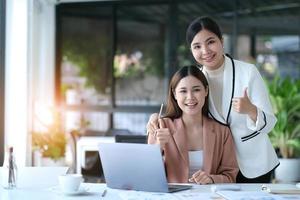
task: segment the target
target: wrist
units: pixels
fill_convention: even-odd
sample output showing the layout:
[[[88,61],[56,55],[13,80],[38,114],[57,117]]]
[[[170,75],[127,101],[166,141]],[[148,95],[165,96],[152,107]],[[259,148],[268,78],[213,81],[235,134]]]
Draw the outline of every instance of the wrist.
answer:
[[[257,107],[255,105],[251,104],[250,111],[248,113],[249,116],[255,123],[257,119]]]

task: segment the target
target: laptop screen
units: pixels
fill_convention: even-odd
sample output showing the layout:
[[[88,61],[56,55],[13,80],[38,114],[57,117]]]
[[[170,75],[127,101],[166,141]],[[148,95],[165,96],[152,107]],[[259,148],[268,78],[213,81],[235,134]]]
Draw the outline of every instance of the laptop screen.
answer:
[[[112,188],[123,189],[129,189],[145,191],[160,192],[168,192],[168,186],[165,172],[164,165],[159,146],[155,145],[142,144],[124,143],[113,143],[111,144],[105,143],[99,145],[99,153],[107,186]]]

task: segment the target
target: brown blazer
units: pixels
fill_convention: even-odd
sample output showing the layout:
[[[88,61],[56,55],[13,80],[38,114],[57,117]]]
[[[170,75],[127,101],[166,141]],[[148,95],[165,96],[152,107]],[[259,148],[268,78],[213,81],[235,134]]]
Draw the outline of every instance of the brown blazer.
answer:
[[[231,183],[236,181],[236,176],[239,171],[235,155],[234,145],[231,133],[229,128],[220,124],[214,120],[204,117],[203,120],[203,153],[204,161],[202,170],[208,173],[215,183]],[[187,138],[182,118],[175,119],[174,121],[168,118],[163,118],[167,128],[169,128],[172,136],[172,138],[166,145],[163,150],[168,182],[179,183],[188,183],[189,165],[189,161],[187,143]],[[148,141],[149,144],[155,144],[155,137],[153,134],[149,134]]]

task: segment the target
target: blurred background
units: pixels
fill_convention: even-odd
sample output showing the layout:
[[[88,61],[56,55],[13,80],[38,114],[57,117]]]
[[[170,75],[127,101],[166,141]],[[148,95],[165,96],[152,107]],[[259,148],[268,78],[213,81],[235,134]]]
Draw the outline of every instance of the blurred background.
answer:
[[[300,56],[300,2],[296,0],[164,0],[37,0],[0,0],[0,14],[1,18],[0,41],[0,165],[4,157],[5,147],[15,146],[17,164],[30,166],[51,165],[40,160],[45,157],[56,162],[62,158],[62,165],[68,165],[75,171],[81,170],[78,161],[78,141],[84,137],[90,138],[120,135],[146,136],[146,124],[151,113],[159,111],[160,104],[165,101],[168,83],[171,76],[179,67],[195,63],[185,40],[185,31],[189,23],[196,17],[205,15],[213,17],[220,25],[224,34],[225,52],[238,59],[255,64],[265,79],[268,86],[284,88],[279,97],[285,99],[293,91],[295,99],[291,105],[298,107],[292,110],[295,114],[290,121],[285,120],[285,125],[294,124],[287,130],[296,129],[296,133],[289,133],[293,140],[292,145],[288,148],[294,148],[295,152],[291,157],[299,159],[300,142],[299,138],[299,94]],[[273,89],[272,103],[278,114],[284,109],[275,103],[279,92]],[[280,155],[280,150],[277,138],[279,130],[275,134],[272,140]],[[290,86],[282,86],[280,80],[290,80]],[[91,154],[91,160],[98,153],[87,151],[84,158]],[[272,82],[273,78],[279,81]]]

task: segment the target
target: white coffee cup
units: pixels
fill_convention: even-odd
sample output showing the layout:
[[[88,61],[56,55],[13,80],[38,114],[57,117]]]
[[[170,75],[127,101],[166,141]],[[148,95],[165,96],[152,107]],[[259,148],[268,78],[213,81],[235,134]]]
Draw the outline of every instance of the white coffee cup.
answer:
[[[64,175],[60,175],[59,178],[59,184],[62,191],[66,193],[75,192],[77,192],[79,189],[80,185],[83,181],[83,178],[81,174],[66,174]]]

